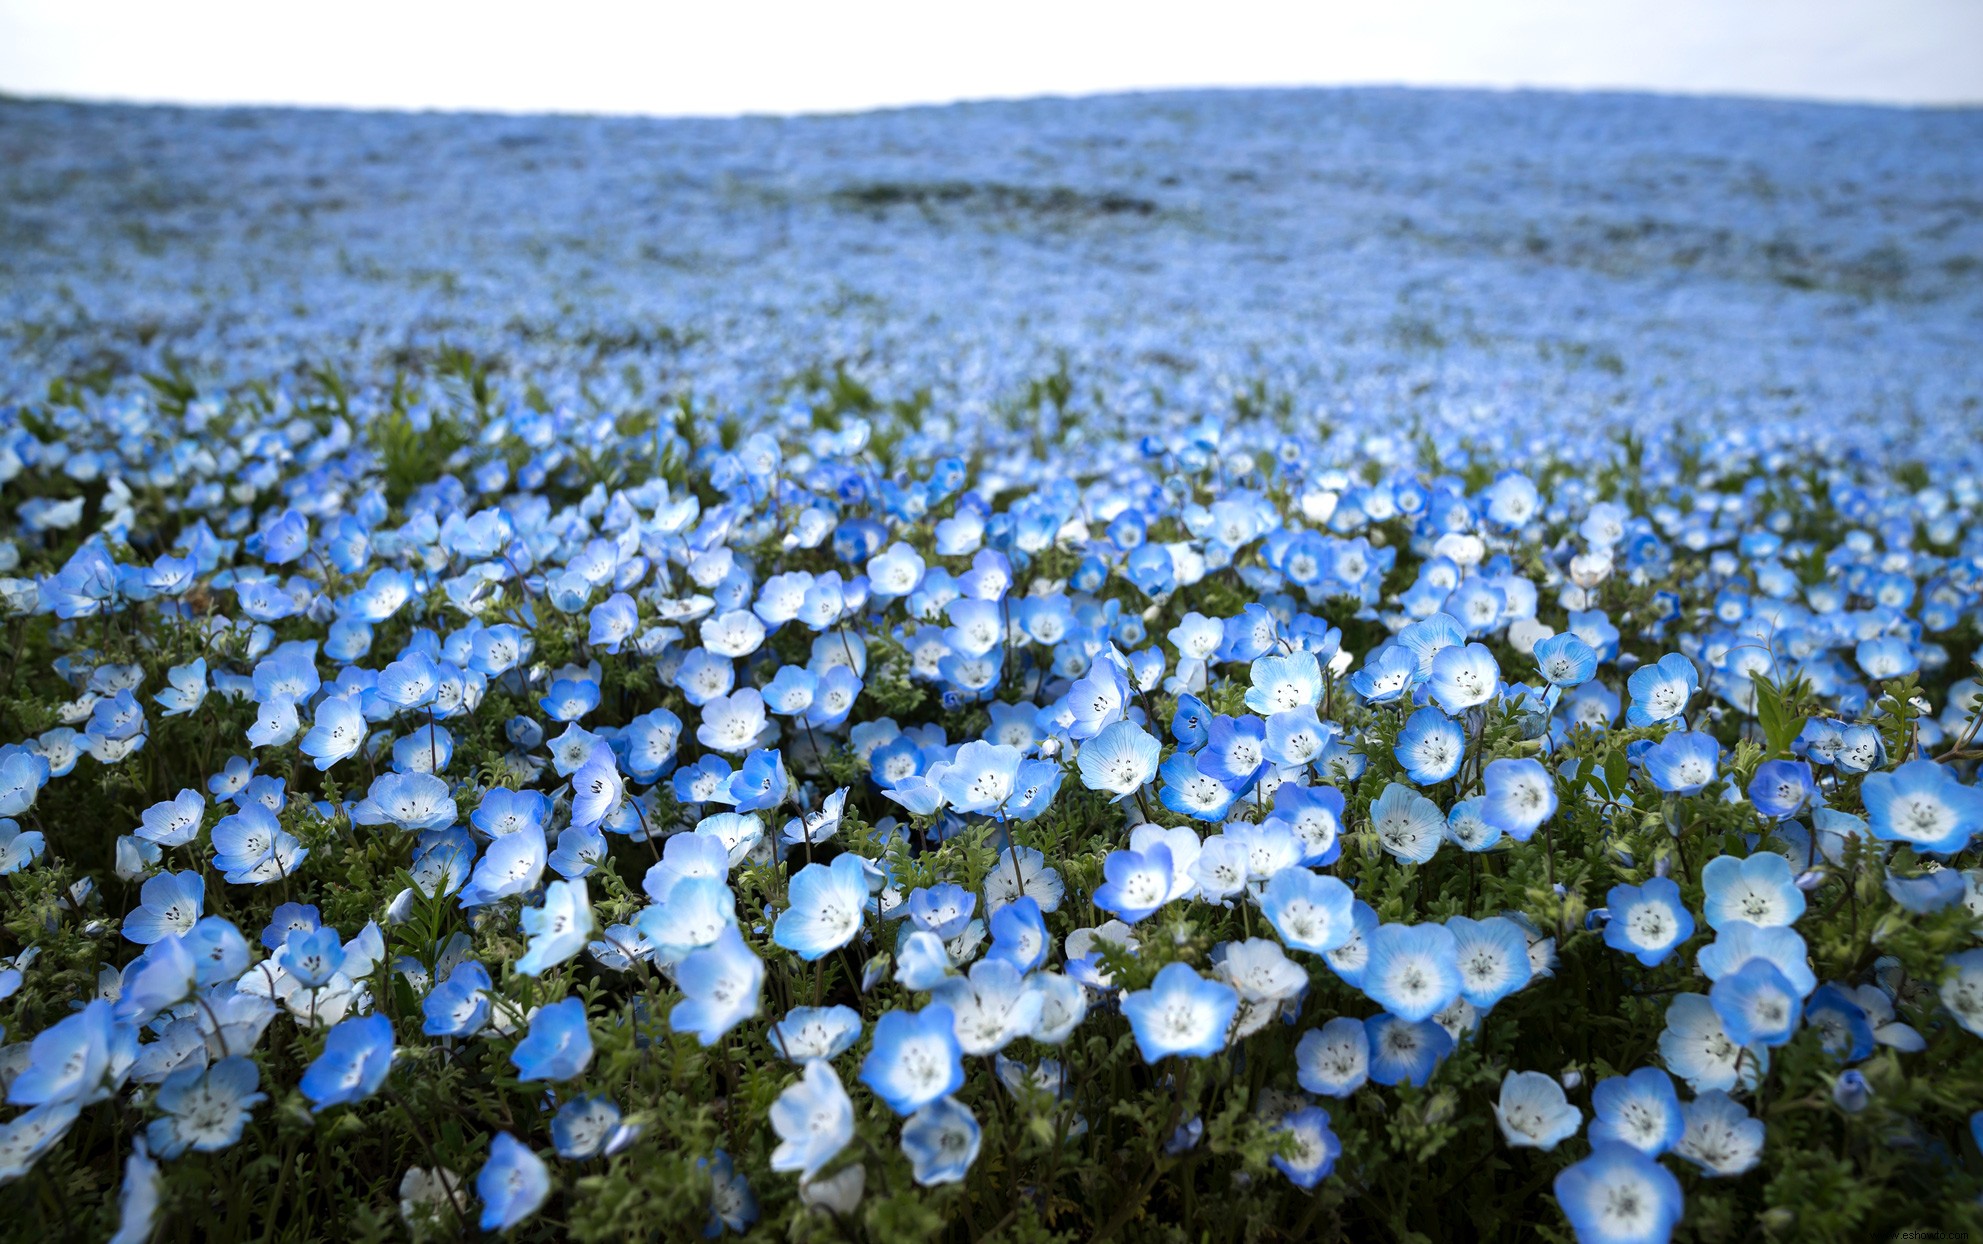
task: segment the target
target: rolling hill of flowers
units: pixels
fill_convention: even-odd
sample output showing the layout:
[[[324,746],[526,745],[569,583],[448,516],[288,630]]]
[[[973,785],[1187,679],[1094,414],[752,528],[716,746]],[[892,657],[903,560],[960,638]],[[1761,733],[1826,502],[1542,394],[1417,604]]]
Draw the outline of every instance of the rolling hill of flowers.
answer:
[[[1983,152],[1983,114],[1640,97],[1359,91],[1165,94],[725,121],[168,110],[0,100],[0,1168],[11,1233],[100,1239],[756,1239],[1866,1241],[1983,1229]]]

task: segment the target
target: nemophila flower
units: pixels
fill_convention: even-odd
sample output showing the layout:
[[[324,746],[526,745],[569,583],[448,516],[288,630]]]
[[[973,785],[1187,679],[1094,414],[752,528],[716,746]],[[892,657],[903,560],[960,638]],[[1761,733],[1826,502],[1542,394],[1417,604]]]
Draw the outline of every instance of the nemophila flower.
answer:
[[[314,929],[298,929],[289,933],[281,950],[282,968],[305,989],[318,989],[329,983],[343,965],[345,956],[342,941],[336,929],[319,927]]]
[[[1023,897],[1033,897],[1043,913],[1058,911],[1066,888],[1058,870],[1047,866],[1042,852],[1035,848],[1007,845],[1000,853],[999,862],[986,875],[982,888],[988,915],[994,915],[1006,905]]]
[[[1306,1091],[1328,1097],[1347,1097],[1367,1082],[1369,1076],[1370,1048],[1369,1032],[1364,1022],[1350,1017],[1335,1017],[1319,1028],[1305,1032],[1294,1050],[1298,1084]]]
[[[1748,788],[1749,800],[1761,816],[1777,821],[1786,820],[1800,813],[1818,794],[1808,762],[1800,760],[1768,760],[1758,765]]]
[[[1082,746],[1077,757],[1083,785],[1089,789],[1111,792],[1116,803],[1137,792],[1156,775],[1161,751],[1158,741],[1136,723],[1124,720],[1112,723]]]
[[[1401,783],[1388,783],[1370,810],[1370,823],[1385,851],[1402,862],[1420,864],[1432,859],[1445,835],[1446,816],[1431,800]]]
[[[942,883],[932,887],[919,887],[910,894],[907,905],[907,918],[916,926],[927,930],[947,941],[963,932],[971,918],[977,903],[977,896],[960,886],[948,883]]]
[[[161,872],[146,880],[140,891],[140,904],[123,919],[122,930],[124,938],[141,945],[149,945],[168,937],[178,936],[192,929],[203,914],[205,898],[205,882],[200,872]]]
[[[1389,703],[1404,695],[1419,672],[1418,663],[1407,649],[1394,645],[1377,650],[1368,657],[1363,667],[1349,678],[1350,687],[1369,705]]]
[[[1446,820],[1445,837],[1463,849],[1472,852],[1485,851],[1501,839],[1501,831],[1487,821],[1482,813],[1481,801],[1477,799],[1457,800],[1448,812]]]
[[[619,1152],[636,1139],[642,1130],[640,1126],[623,1124],[621,1111],[611,1101],[601,1097],[586,1095],[571,1099],[562,1106],[552,1120],[551,1130],[554,1146],[560,1156],[570,1160],[582,1161]]]
[[[643,876],[642,887],[647,896],[656,903],[666,903],[675,884],[690,878],[721,880],[727,878],[731,863],[729,849],[719,833],[702,833],[702,827],[722,818],[706,818],[693,833],[675,835],[666,840],[661,859],[650,867]],[[731,820],[757,820],[723,814]]]
[[[1367,939],[1367,959],[1362,970],[1360,988],[1370,998],[1391,1013],[1411,1022],[1427,1019],[1460,995],[1462,982],[1457,960],[1457,942],[1452,932],[1441,924],[1380,924]]]
[[[1713,1089],[1732,1090],[1739,1082],[1745,1087],[1753,1087],[1768,1064],[1766,1048],[1746,1049],[1730,1037],[1707,994],[1681,993],[1670,1002],[1665,1015],[1666,1025],[1658,1040],[1659,1052],[1669,1071],[1687,1082],[1696,1093]]]
[[[1030,897],[1022,897],[994,912],[989,921],[992,944],[986,955],[988,960],[1008,963],[1022,974],[1032,972],[1044,963],[1051,944],[1049,934],[1038,902]]]
[[[153,804],[143,813],[140,826],[135,832],[138,837],[163,847],[176,847],[191,842],[197,837],[205,811],[205,799],[196,791],[183,788],[175,799]]]
[[[119,1223],[117,1231],[110,1236],[107,1244],[143,1244],[155,1233],[161,1182],[158,1164],[150,1154],[144,1137],[134,1139],[132,1151],[126,1161],[119,1197]],[[0,1153],[12,1147],[0,1140]],[[6,1159],[0,1157],[0,1169],[6,1169]],[[16,1122],[25,1122],[32,1112]]]
[[[505,898],[524,894],[536,887],[547,864],[548,852],[543,830],[534,824],[493,839],[476,863],[468,883],[460,892],[458,901],[464,908],[490,905]]]
[[[1876,1038],[1872,1020],[1868,1013],[1846,989],[1834,984],[1825,984],[1816,989],[1805,1004],[1803,1022],[1821,1033],[1821,1044],[1833,1058],[1849,1062],[1859,1061],[1869,1056],[1874,1050]]]
[[[811,962],[850,942],[859,930],[868,898],[867,880],[860,857],[849,853],[836,856],[830,865],[808,864],[791,879],[787,909],[777,917],[772,941]]]
[[[1169,963],[1158,972],[1148,988],[1125,994],[1121,1005],[1136,1037],[1139,1050],[1148,1064],[1170,1056],[1207,1058],[1225,1048],[1228,1033],[1239,1004],[1239,996],[1232,987],[1220,981],[1203,978],[1186,963]]]
[[[946,1096],[919,1109],[904,1122],[900,1147],[911,1163],[913,1178],[917,1184],[926,1187],[962,1181],[979,1153],[982,1137],[981,1129],[969,1109],[955,1098]]]
[[[1288,824],[1302,850],[1300,863],[1308,867],[1318,867],[1333,863],[1340,853],[1340,838],[1345,801],[1341,791],[1332,786],[1304,786],[1284,782],[1274,792],[1274,817]]]
[[[1352,903],[1351,911],[1352,933],[1350,939],[1337,949],[1325,953],[1324,958],[1334,972],[1347,984],[1354,988],[1360,988],[1369,959],[1370,937],[1378,926],[1379,920],[1374,909],[1359,899]]]
[[[509,1231],[530,1218],[541,1208],[552,1190],[549,1168],[537,1154],[505,1130],[492,1137],[489,1155],[476,1177],[476,1193],[484,1204],[479,1224],[483,1231]]]
[[[758,1219],[758,1207],[747,1178],[736,1170],[730,1155],[719,1148],[706,1161],[698,1160],[698,1167],[706,1170],[711,1182],[711,1217],[702,1234],[708,1238],[715,1238],[727,1230],[743,1233]]]
[[[1092,900],[1096,906],[1133,925],[1151,914],[1168,901],[1172,889],[1173,863],[1168,847],[1161,843],[1154,843],[1143,850],[1112,850],[1104,861],[1105,882],[1094,893]]]
[[[973,740],[960,748],[950,768],[943,773],[937,783],[952,810],[959,813],[990,813],[1000,808],[1012,795],[1023,754],[1016,748]]]
[[[1444,925],[1454,936],[1461,997],[1484,1012],[1529,983],[1533,976],[1525,930],[1513,921],[1496,915],[1479,921],[1457,916],[1449,918]]]
[[[402,829],[417,831],[444,828],[456,822],[459,812],[445,780],[432,774],[391,772],[383,774],[373,781],[354,818],[362,824],[393,824]]]
[[[1690,795],[1698,792],[1717,777],[1720,745],[1711,735],[1697,732],[1676,732],[1648,748],[1640,758],[1646,774],[1660,791],[1670,794]]]
[[[1746,1173],[1759,1162],[1765,1139],[1765,1128],[1762,1121],[1751,1117],[1745,1108],[1722,1090],[1711,1090],[1680,1106],[1684,1131],[1671,1150],[1713,1177],[1730,1177]]]
[[[637,911],[630,924],[652,948],[653,962],[664,967],[676,964],[694,950],[713,944],[725,929],[736,924],[735,897],[723,879],[710,877],[687,877],[672,885],[665,901]]]
[[[201,1152],[218,1152],[236,1144],[255,1106],[268,1099],[266,1094],[259,1092],[259,1071],[252,1059],[233,1055],[208,1066],[185,1066],[168,1076],[160,1086],[153,1103],[163,1116],[149,1123],[145,1136],[151,1150],[164,1159],[176,1158],[189,1149]]]
[[[1554,780],[1548,771],[1536,760],[1525,758],[1502,758],[1488,762],[1483,772],[1482,815],[1487,821],[1518,842],[1526,842],[1542,824],[1555,813],[1558,803]]]
[[[825,1007],[795,1007],[779,1022],[771,1026],[768,1035],[773,1049],[789,1061],[802,1066],[813,1059],[831,1060],[852,1047],[862,1033],[863,1025],[859,1013],[843,1004]]]
[[[541,906],[524,909],[521,915],[522,926],[529,939],[526,951],[515,961],[516,972],[536,977],[549,968],[565,962],[583,950],[596,928],[596,921],[584,879],[554,882],[547,886]]]
[[[954,1015],[950,1007],[935,1001],[918,1012],[892,1010],[883,1014],[875,1023],[872,1047],[862,1066],[860,1077],[897,1115],[906,1116],[936,1100],[955,1092],[964,1082],[960,1047],[954,1032]]]
[[[1547,682],[1558,687],[1576,687],[1589,681],[1595,674],[1598,659],[1597,654],[1583,639],[1570,632],[1563,632],[1539,641],[1532,650],[1537,668]]]
[[[1422,785],[1429,785],[1451,779],[1458,771],[1466,749],[1466,738],[1462,726],[1437,708],[1428,706],[1413,713],[1397,737],[1394,754],[1412,782]]]
[[[1604,928],[1604,942],[1615,950],[1634,955],[1646,967],[1656,967],[1695,933],[1695,919],[1683,902],[1678,885],[1665,877],[1652,877],[1640,886],[1616,885],[1606,894],[1610,918]]]
[[[844,1149],[854,1136],[853,1106],[837,1074],[825,1060],[815,1059],[807,1062],[799,1079],[785,1088],[770,1108],[770,1122],[780,1142],[770,1157],[771,1170],[797,1172],[803,1180],[809,1180]]]
[[[429,1036],[469,1037],[478,1033],[490,1023],[492,983],[488,971],[477,961],[470,959],[459,962],[422,1000],[423,1032]]]
[[[995,1053],[1016,1039],[1031,1035],[1039,1023],[1044,1001],[1040,993],[1018,969],[1003,961],[986,959],[972,965],[967,976],[951,976],[937,983],[931,990],[933,1000],[948,1006],[953,1012],[955,1034],[961,1051],[969,1056]]]
[[[1276,1153],[1270,1160],[1298,1188],[1311,1189],[1332,1171],[1335,1162],[1341,1151],[1341,1144],[1331,1129],[1329,1113],[1318,1106],[1307,1106],[1283,1115],[1272,1131],[1276,1136],[1292,1137],[1292,1152],[1288,1154]]]
[[[783,803],[790,784],[780,751],[759,748],[750,752],[737,772],[730,776],[723,791],[716,797],[717,801],[730,804],[739,815],[775,809]]]
[[[1262,912],[1286,945],[1320,955],[1346,945],[1354,933],[1352,914],[1354,896],[1348,886],[1334,876],[1317,874],[1299,866],[1279,870],[1268,882],[1259,902]]]
[[[1235,788],[1200,768],[1197,754],[1179,750],[1162,764],[1159,771],[1163,784],[1159,792],[1159,801],[1168,809],[1196,820],[1215,822],[1224,819],[1239,794]]]
[[[1739,920],[1765,927],[1792,924],[1807,908],[1803,892],[1798,889],[1788,859],[1769,850],[1744,858],[1722,855],[1711,860],[1701,869],[1701,882],[1705,890],[1703,917],[1711,928],[1719,929],[1726,921]]]
[[[1973,1035],[1983,1037],[1983,948],[1974,948],[1945,957],[1938,996],[1960,1026]]]
[[[22,815],[33,805],[43,785],[50,779],[50,768],[46,758],[25,750],[19,750],[0,758],[0,816],[13,817]]]
[[[1443,1026],[1430,1020],[1412,1021],[1390,1013],[1383,1013],[1364,1021],[1369,1049],[1368,1075],[1371,1081],[1384,1086],[1403,1084],[1423,1086],[1441,1061],[1454,1050],[1454,1039]]]
[[[685,999],[670,1010],[669,1021],[672,1030],[694,1032],[703,1046],[712,1045],[739,1024],[758,1015],[764,972],[762,961],[750,950],[735,926],[728,926],[709,944],[686,955],[676,967],[675,980]]]
[[[1679,717],[1699,687],[1699,676],[1692,661],[1681,653],[1668,653],[1655,662],[1640,666],[1626,681],[1631,703],[1627,710],[1627,724],[1634,727],[1645,727]]]
[[[1250,686],[1245,697],[1246,707],[1263,717],[1304,708],[1313,708],[1321,702],[1323,688],[1321,670],[1315,654],[1307,652],[1295,652],[1290,654],[1265,656],[1253,661],[1249,669]]]
[[[727,695],[713,697],[702,706],[701,720],[696,733],[697,741],[705,748],[728,755],[743,755],[750,751],[766,729],[767,721],[762,695],[756,688],[744,688]]]
[[[1718,981],[1724,976],[1739,969],[1752,959],[1760,958],[1769,961],[1791,985],[1799,998],[1809,995],[1818,983],[1811,969],[1805,940],[1794,929],[1787,927],[1764,927],[1732,919],[1721,927],[1714,942],[1700,950],[1697,956],[1697,967],[1712,981]]]
[[[207,690],[207,665],[204,658],[197,658],[189,663],[169,668],[166,672],[167,687],[154,696],[154,702],[165,710],[164,715],[169,717],[186,715],[195,711],[204,703]]]
[[[575,996],[542,1007],[531,1017],[527,1034],[511,1053],[510,1060],[522,1081],[565,1081],[581,1076],[592,1060],[594,1049],[587,1022],[584,1001]]]
[[[1492,699],[1499,682],[1501,672],[1490,651],[1479,643],[1469,643],[1463,647],[1454,646],[1441,649],[1433,659],[1427,684],[1433,700],[1450,714],[1457,714]]]
[[[193,994],[198,966],[180,936],[169,936],[151,944],[141,956],[125,969],[114,1015],[119,1023],[148,1024],[159,1012],[183,1002]]]
[[[1591,1154],[1559,1172],[1552,1183],[1555,1195],[1580,1244],[1665,1244],[1683,1213],[1683,1196],[1678,1180],[1654,1159],[1633,1146],[1609,1142],[1594,1144]]]
[[[1983,824],[1983,789],[1962,786],[1949,769],[1932,760],[1920,759],[1907,762],[1891,772],[1868,773],[1861,786],[1870,832],[1878,839],[1903,843],[1921,852],[1951,855],[1964,849]]]
[[[375,1094],[389,1075],[394,1057],[393,1032],[390,1021],[382,1014],[342,1020],[330,1028],[322,1052],[305,1071],[297,1087],[312,1103],[312,1114],[334,1106],[355,1103]]]
[[[1568,1102],[1562,1086],[1555,1077],[1539,1072],[1511,1072],[1504,1077],[1494,1113],[1504,1139],[1512,1148],[1534,1147],[1550,1152],[1562,1141],[1575,1135],[1582,1124],[1581,1112]]]
[[[1598,1082],[1591,1091],[1593,1116],[1588,1133],[1593,1145],[1609,1142],[1628,1144],[1649,1156],[1656,1156],[1672,1148],[1680,1139],[1684,1125],[1681,1106],[1670,1075],[1658,1067],[1641,1067],[1628,1075],[1608,1077]]]
[[[572,800],[571,805],[572,824],[581,828],[595,828],[615,813],[624,799],[624,788],[615,757],[609,748],[598,748],[571,777]]]

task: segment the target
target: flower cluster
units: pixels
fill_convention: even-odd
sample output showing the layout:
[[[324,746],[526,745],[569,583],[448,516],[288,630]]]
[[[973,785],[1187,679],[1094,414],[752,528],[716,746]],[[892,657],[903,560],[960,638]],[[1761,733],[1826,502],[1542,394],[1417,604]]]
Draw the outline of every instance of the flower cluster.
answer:
[[[0,406],[0,471],[13,520],[0,547],[8,683],[0,689],[1,1175],[57,1216],[82,1195],[129,1241],[172,1219],[238,1235],[310,1215],[365,1231],[722,1234],[1149,1233],[1513,1234],[1544,1222],[1585,1242],[1728,1236],[1873,1238],[1915,1225],[1976,1222],[1983,1083],[1983,455],[1971,428],[1926,462],[1742,422],[1645,438],[1603,428],[1553,447],[1437,422],[1408,437],[1383,414],[1298,415],[1262,385],[1183,412],[1154,394],[1087,420],[1070,367],[1033,375],[1004,430],[817,365],[770,402],[722,400],[636,372],[506,373],[453,349],[396,372],[66,378]]]

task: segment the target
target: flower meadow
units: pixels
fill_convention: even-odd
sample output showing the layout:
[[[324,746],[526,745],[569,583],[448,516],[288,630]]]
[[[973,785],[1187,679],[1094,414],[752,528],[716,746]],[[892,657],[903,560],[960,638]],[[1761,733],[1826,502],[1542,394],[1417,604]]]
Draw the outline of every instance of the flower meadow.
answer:
[[[142,1240],[561,1238],[1865,1240],[1983,1225],[1983,414],[1978,404],[1976,116],[1677,100],[1370,92],[1132,96],[774,122],[414,117],[0,104],[0,661],[0,1181],[21,1234]]]

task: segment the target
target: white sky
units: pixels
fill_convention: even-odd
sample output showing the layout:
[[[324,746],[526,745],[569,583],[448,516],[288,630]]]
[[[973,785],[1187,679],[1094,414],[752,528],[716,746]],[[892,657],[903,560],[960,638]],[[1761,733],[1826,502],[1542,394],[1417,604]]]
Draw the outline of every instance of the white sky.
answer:
[[[967,99],[1165,87],[1379,83],[1641,89],[1911,103],[1983,102],[1983,0],[1200,0],[1058,0],[695,0],[476,0],[0,0],[0,92],[149,101],[714,115],[838,110]]]

